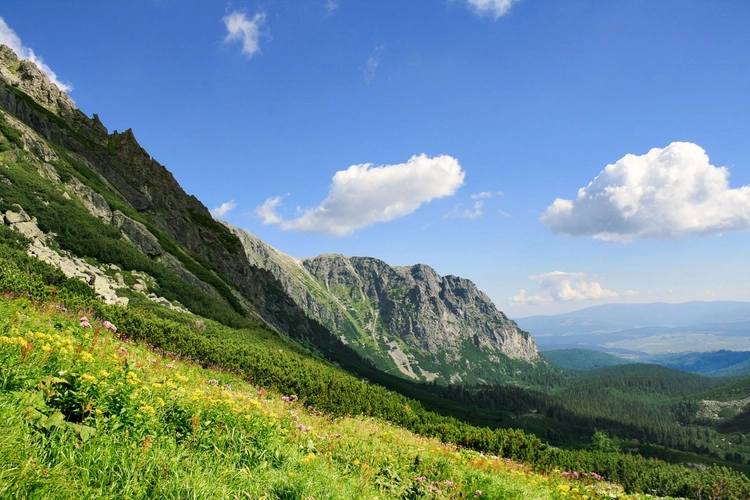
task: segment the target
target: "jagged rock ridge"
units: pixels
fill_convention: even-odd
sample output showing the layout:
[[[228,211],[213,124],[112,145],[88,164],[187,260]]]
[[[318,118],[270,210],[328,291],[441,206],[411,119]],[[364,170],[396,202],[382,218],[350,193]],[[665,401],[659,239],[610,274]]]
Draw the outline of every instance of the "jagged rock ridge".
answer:
[[[286,291],[307,313],[335,331],[340,338],[384,369],[398,372],[410,378],[429,381],[437,379],[446,382],[489,380],[500,374],[499,368],[503,357],[532,362],[539,359],[534,339],[496,308],[489,298],[470,281],[456,276],[440,276],[430,267],[422,264],[406,267],[395,267],[375,258],[323,255],[308,259],[296,259],[277,250],[246,231],[224,223],[241,241],[250,262],[268,270],[276,276]]]

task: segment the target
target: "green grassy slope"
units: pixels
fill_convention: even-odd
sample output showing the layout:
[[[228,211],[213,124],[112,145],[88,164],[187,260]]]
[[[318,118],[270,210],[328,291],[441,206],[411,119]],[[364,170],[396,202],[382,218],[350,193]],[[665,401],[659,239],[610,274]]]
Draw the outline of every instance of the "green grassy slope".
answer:
[[[343,484],[341,492],[352,491],[340,477],[346,467],[332,458],[319,460],[321,441],[317,437],[293,438],[290,448],[300,450],[294,459],[284,459],[293,452],[277,441],[286,435],[280,430],[310,423],[281,422],[278,434],[268,435],[276,424],[248,412],[258,394],[244,389],[240,396],[204,390],[175,392],[167,384],[179,382],[161,355],[169,351],[170,360],[191,357],[196,371],[215,366],[226,371],[209,373],[217,384],[239,385],[238,376],[268,390],[294,395],[329,419],[369,416],[470,448],[524,461],[531,470],[555,474],[554,470],[594,470],[634,491],[656,491],[662,494],[694,495],[702,488],[716,487],[725,492],[723,498],[739,498],[736,492],[750,491],[750,481],[723,468],[702,472],[634,456],[600,450],[568,452],[549,448],[523,432],[477,428],[424,410],[421,404],[354,377],[326,363],[260,325],[239,331],[209,320],[155,306],[141,310],[104,305],[77,291],[59,272],[26,256],[20,249],[24,242],[2,227],[0,288],[38,300],[56,300],[44,303],[3,299],[0,315],[4,347],[1,377],[3,414],[8,429],[16,429],[1,451],[8,459],[3,484],[15,485],[12,494],[37,490],[61,497],[70,494],[70,488],[91,487],[91,497],[113,495],[104,483],[104,475],[126,493],[133,489],[132,498],[163,490],[174,497],[186,487],[201,488],[218,455],[230,457],[230,470],[220,467],[220,492],[250,486],[241,480],[244,468],[261,477],[265,488],[298,488],[291,498],[301,498],[302,492],[328,490],[333,483]],[[397,439],[390,444],[390,458],[375,454],[378,469],[357,484],[390,497],[429,497],[429,493],[413,495],[422,485],[419,458],[399,449]],[[122,341],[79,325],[81,313],[114,322],[122,339],[147,343],[153,351],[133,358],[120,349]],[[313,470],[295,480],[283,480],[289,472],[310,461]],[[460,498],[477,485],[466,478]],[[446,480],[456,482],[437,473],[429,484]],[[59,477],[58,482],[45,480],[45,474]],[[360,435],[351,440],[373,444]],[[153,448],[156,463],[146,459]],[[127,460],[133,453],[141,460]],[[554,498],[556,486],[547,497]]]

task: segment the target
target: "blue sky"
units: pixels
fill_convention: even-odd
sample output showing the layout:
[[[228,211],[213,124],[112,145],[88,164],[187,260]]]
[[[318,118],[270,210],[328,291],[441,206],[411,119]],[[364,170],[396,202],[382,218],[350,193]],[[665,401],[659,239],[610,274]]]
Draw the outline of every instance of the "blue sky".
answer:
[[[182,186],[225,220],[249,230],[280,250],[300,258],[325,253],[374,256],[397,266],[424,262],[440,272],[470,278],[512,317],[563,312],[602,303],[703,300],[750,300],[750,186],[750,68],[750,3],[743,0],[428,0],[363,2],[354,0],[232,1],[135,0],[128,2],[5,0],[0,7],[0,40],[16,43],[24,54],[49,68],[86,114],[97,113],[110,131],[132,128],[142,146],[173,173]]]

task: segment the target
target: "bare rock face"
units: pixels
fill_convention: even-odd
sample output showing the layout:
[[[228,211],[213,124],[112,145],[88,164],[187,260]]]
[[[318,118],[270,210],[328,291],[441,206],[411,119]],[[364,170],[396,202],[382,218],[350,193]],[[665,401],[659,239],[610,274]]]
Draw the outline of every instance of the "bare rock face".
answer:
[[[16,54],[8,47],[0,44],[0,71],[4,79],[31,97],[37,102],[51,111],[71,117],[77,109],[72,100],[53,83],[49,79],[34,63],[28,60],[19,60]]]
[[[406,267],[394,267],[372,257],[346,257],[339,255],[323,255],[315,258],[302,260],[306,269],[329,288],[342,285],[355,297],[359,297],[377,305],[377,312],[384,329],[404,341],[407,346],[435,354],[440,353],[452,361],[460,361],[464,345],[468,341],[481,350],[491,353],[501,353],[511,358],[533,361],[539,358],[534,339],[496,308],[489,298],[470,281],[456,276],[441,277],[431,268],[423,264]]]
[[[157,257],[164,253],[157,239],[143,224],[128,217],[118,210],[115,210],[112,216],[112,222],[114,226],[120,229],[134,246],[150,257]]]
[[[91,214],[99,218],[108,223],[112,220],[113,214],[107,202],[103,197],[88,186],[82,183],[75,177],[71,176],[69,180],[66,184],[66,187],[71,190]]]

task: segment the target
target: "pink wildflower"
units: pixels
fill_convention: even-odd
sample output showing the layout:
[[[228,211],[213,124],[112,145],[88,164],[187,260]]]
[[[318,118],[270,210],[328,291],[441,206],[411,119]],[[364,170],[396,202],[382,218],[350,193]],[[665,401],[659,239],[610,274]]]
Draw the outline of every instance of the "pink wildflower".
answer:
[[[117,333],[117,329],[115,325],[108,321],[105,321],[103,324],[104,327],[109,330],[113,333]]]
[[[87,317],[85,316],[83,316],[80,320],[80,327],[89,328],[91,328],[91,325]]]
[[[425,476],[422,476],[415,478],[414,481],[419,482],[423,482],[427,479],[426,478]]]

